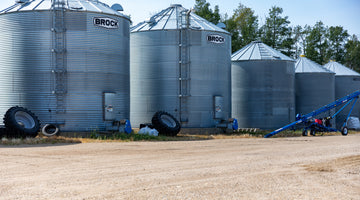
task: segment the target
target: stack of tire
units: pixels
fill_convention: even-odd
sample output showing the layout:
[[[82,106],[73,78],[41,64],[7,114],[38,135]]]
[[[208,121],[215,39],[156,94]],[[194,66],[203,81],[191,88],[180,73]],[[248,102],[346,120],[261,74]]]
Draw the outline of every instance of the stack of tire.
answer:
[[[181,128],[181,126],[179,122],[175,117],[168,113],[164,111],[157,111],[153,116],[152,121],[152,125],[159,133],[159,135],[170,136],[176,136],[179,132]]]
[[[5,114],[3,121],[5,128],[2,128],[0,135],[9,138],[17,138],[36,137],[40,129],[40,122],[35,114],[25,108],[17,106],[13,107],[11,107]]]

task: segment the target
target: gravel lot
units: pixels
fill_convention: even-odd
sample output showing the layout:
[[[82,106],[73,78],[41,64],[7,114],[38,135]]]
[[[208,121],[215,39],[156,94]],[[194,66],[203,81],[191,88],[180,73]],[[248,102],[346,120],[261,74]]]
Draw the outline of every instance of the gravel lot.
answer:
[[[360,199],[360,134],[345,136],[328,136],[285,138],[264,138],[220,139],[197,141],[162,142],[95,143],[52,145],[38,145],[0,146],[0,175],[0,199],[146,199]]]

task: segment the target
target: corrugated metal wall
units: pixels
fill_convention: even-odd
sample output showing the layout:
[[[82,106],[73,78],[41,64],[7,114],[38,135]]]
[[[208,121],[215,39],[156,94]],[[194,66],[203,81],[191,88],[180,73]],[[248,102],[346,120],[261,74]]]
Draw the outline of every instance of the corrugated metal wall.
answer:
[[[350,94],[360,89],[360,77],[358,76],[335,76],[335,98],[338,99]],[[350,103],[343,111],[342,110],[336,118],[336,122],[337,126],[335,126],[339,129],[341,128],[351,108],[352,103],[351,105]],[[351,114],[351,116],[360,117],[360,104],[359,100],[358,100]]]
[[[295,109],[294,62],[290,61],[274,60],[251,60],[249,61],[232,61],[232,79],[232,117],[238,119],[239,127],[247,128],[276,129],[295,120]]]
[[[42,123],[64,123],[60,129],[64,131],[88,131],[96,129],[101,130],[105,128],[107,124],[103,119],[103,92],[116,92],[116,103],[114,107],[117,119],[129,118],[129,23],[129,19],[116,16],[97,13],[67,11],[65,15],[66,35],[67,82],[68,88],[65,100],[66,104],[66,113],[56,113],[56,99],[53,93],[55,81],[52,71],[52,34],[51,30],[52,16],[50,11],[32,11],[28,12],[17,12],[0,15],[0,55],[0,92],[0,116],[4,114],[10,106],[18,105],[26,107],[38,115]],[[92,17],[105,17],[117,19],[119,23],[119,29],[108,29],[94,26]]]
[[[323,106],[335,101],[335,73],[311,73],[295,73],[296,97],[296,113],[306,114],[311,112]],[[331,110],[320,115],[316,118],[330,116],[334,114],[336,110]],[[333,120],[332,123],[335,128],[335,120]]]
[[[131,78],[131,121],[136,128],[141,123],[151,122],[151,118],[156,111],[165,110],[180,119],[180,111],[185,108],[180,108],[180,100],[179,96],[180,92],[179,69],[180,54],[179,41],[180,30],[161,30],[159,31],[151,31],[135,32],[131,33],[131,70],[130,74]],[[182,106],[186,106],[186,113],[182,113],[182,116],[186,115],[187,121],[182,123],[182,127],[215,127],[217,122],[214,118],[214,96],[221,96],[224,98],[223,119],[230,117],[231,106],[230,99],[230,75],[231,39],[228,34],[206,31],[189,30],[190,72],[189,89],[190,95]],[[225,43],[219,44],[211,43],[207,41],[207,35],[217,33],[225,38]]]

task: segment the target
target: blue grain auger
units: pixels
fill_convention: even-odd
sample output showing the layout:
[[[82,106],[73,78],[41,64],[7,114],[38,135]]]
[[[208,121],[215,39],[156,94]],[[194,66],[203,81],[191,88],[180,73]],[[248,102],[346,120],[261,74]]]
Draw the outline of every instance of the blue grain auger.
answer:
[[[315,132],[333,132],[340,131],[344,135],[348,135],[347,121],[360,95],[360,90],[355,92],[333,102],[320,108],[305,115],[301,116],[300,115],[296,117],[296,121],[278,129],[264,136],[268,138],[280,132],[291,128],[296,129],[300,125],[305,128],[303,130],[303,135],[306,135],[309,129],[311,135],[315,135]],[[342,111],[346,107],[351,103],[353,103],[351,108],[340,130],[334,129],[327,125],[331,119],[332,119]],[[325,112],[340,106],[343,105],[334,115],[325,118],[325,125],[314,122],[314,117],[324,112]]]

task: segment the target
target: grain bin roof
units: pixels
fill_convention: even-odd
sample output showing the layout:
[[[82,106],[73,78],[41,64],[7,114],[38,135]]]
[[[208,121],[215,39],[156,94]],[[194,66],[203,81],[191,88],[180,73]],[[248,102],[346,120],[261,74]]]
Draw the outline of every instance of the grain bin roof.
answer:
[[[295,72],[298,73],[309,73],[307,72],[314,73],[335,73],[325,68],[313,61],[305,57],[300,56],[297,60],[295,64]]]
[[[131,28],[131,32],[149,31],[154,30],[176,30],[180,29],[185,25],[186,19],[186,14],[188,13],[190,17],[189,18],[189,28],[194,30],[213,31],[230,34],[227,31],[198,16],[194,12],[187,13],[190,11],[183,7],[179,4],[173,4],[167,8],[158,13],[153,16],[147,21],[142,22],[136,25]]]
[[[107,5],[97,0],[64,0],[65,4],[65,9],[69,10],[80,11],[94,12],[114,15],[121,16],[128,18],[128,17],[123,14],[116,11]],[[15,4],[5,9],[0,11],[0,14],[22,11],[31,11],[50,10],[52,5],[51,0],[23,0],[21,1],[16,1]]]
[[[360,74],[350,69],[345,66],[340,64],[340,63],[334,61],[330,61],[330,62],[323,66],[327,69],[331,71],[337,73],[334,75],[339,76],[360,76]]]
[[[293,61],[296,61],[291,58],[270,47],[267,45],[259,41],[254,41],[249,44],[233,54],[232,57],[232,61],[238,61],[257,60],[276,60]]]

